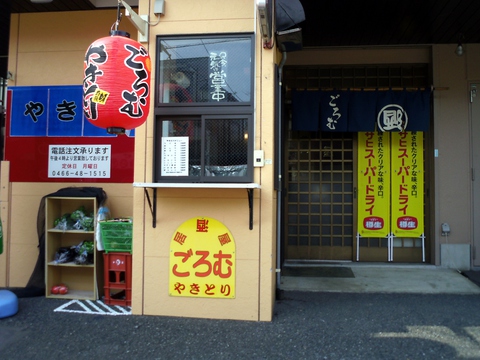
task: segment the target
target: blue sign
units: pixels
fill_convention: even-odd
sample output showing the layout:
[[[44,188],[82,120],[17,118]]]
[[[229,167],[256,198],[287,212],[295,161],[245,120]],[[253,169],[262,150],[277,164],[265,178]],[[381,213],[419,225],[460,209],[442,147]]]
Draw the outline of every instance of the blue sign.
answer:
[[[110,137],[118,135],[107,134],[106,129],[97,127],[92,124],[85,118],[83,110],[83,87],[80,85],[71,85],[69,86],[31,86],[8,87],[12,94],[10,124],[10,136],[67,137]],[[134,137],[134,130],[127,131],[126,135],[130,137]]]
[[[83,124],[84,120],[82,104],[82,98],[83,94],[81,85],[80,87],[60,87],[50,88],[48,91],[48,97],[49,101],[48,106],[48,121],[47,136],[60,136],[64,137],[73,136],[82,136]]]

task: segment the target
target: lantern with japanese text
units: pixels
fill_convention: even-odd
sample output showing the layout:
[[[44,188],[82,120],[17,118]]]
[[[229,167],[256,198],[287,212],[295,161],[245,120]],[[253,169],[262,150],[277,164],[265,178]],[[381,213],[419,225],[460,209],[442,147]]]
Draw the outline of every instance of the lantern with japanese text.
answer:
[[[83,107],[85,115],[89,122],[98,127],[107,129],[108,133],[122,134],[127,130],[133,129],[143,124],[148,116],[150,105],[151,60],[147,51],[141,44],[129,38],[129,34],[121,31],[111,31],[111,36],[98,39],[91,44],[86,52],[84,63],[83,98]]]

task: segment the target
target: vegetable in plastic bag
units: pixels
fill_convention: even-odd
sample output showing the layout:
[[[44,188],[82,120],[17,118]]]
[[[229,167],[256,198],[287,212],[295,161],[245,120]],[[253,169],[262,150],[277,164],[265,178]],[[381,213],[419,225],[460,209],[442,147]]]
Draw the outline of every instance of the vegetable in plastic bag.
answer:
[[[77,247],[74,246],[70,247],[60,247],[55,254],[54,259],[54,263],[57,264],[61,264],[70,262],[74,261],[76,254],[76,248]]]
[[[78,265],[84,265],[93,264],[93,260],[94,243],[91,241],[82,241],[80,244],[75,247],[76,254],[74,262]]]
[[[85,213],[86,213],[85,208],[84,206],[81,206],[70,215],[71,219],[76,221],[79,220],[85,216],[86,216]]]
[[[71,229],[74,223],[70,218],[70,213],[66,213],[59,218],[55,219],[54,224],[54,228],[56,229],[65,231]]]
[[[86,211],[84,206],[80,206],[80,207],[71,213],[66,213],[59,218],[55,219],[54,224],[54,228],[60,230],[66,231],[67,230],[75,230],[94,231],[94,218],[93,213],[88,215]]]

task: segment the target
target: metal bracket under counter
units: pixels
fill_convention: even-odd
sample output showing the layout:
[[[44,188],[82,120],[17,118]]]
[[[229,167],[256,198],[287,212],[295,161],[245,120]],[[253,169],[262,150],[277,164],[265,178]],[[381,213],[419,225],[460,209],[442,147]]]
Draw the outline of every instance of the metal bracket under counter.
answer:
[[[260,189],[260,185],[255,183],[147,183],[133,182],[134,187],[144,188],[144,192],[148,202],[148,204],[152,214],[152,227],[156,229],[157,207],[156,205],[157,201],[157,188],[179,188],[202,189],[210,188],[211,189],[233,189],[238,188],[247,190],[249,210],[249,229],[253,230],[253,189]],[[153,190],[153,202],[148,191],[148,187]]]

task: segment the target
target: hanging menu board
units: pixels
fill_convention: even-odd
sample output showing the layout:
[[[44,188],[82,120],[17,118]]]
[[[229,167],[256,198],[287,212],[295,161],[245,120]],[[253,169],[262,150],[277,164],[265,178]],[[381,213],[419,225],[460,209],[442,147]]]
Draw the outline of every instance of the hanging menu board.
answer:
[[[188,169],[189,137],[162,137],[162,161],[161,176],[188,176]]]

